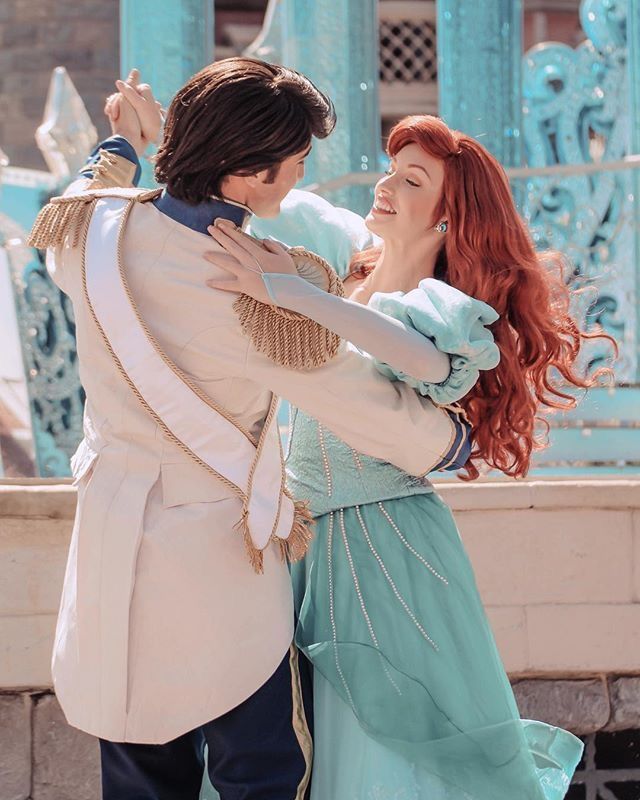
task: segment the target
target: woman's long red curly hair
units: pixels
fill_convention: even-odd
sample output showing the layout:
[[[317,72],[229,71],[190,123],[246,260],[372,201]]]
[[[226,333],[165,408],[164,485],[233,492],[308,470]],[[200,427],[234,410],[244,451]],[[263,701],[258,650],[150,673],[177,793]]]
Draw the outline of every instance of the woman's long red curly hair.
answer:
[[[536,253],[526,226],[517,213],[505,172],[497,160],[472,137],[449,128],[441,119],[428,115],[405,117],[391,131],[387,151],[392,158],[409,143],[418,144],[426,153],[444,162],[443,192],[432,223],[447,219],[448,227],[436,266],[435,277],[492,306],[501,316],[491,327],[502,357],[497,368],[481,372],[476,386],[460,401],[474,429],[473,451],[465,466],[468,481],[480,475],[472,460],[478,459],[509,476],[523,477],[528,471],[533,450],[544,446],[535,433],[540,405],[550,409],[570,409],[577,404],[567,387],[591,388],[606,368],[587,378],[574,369],[582,340],[606,336],[616,350],[615,340],[600,332],[582,332],[569,314],[570,293],[562,277],[562,256],[552,251]],[[375,248],[355,256],[351,269],[374,264],[381,249]]]

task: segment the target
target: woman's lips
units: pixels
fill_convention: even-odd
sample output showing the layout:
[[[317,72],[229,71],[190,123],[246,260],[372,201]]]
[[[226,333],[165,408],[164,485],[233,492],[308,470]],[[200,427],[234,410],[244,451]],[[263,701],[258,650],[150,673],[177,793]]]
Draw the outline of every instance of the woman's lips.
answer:
[[[397,212],[392,208],[390,204],[384,201],[380,200],[376,200],[372,208],[372,213],[382,216],[391,216],[396,215]]]

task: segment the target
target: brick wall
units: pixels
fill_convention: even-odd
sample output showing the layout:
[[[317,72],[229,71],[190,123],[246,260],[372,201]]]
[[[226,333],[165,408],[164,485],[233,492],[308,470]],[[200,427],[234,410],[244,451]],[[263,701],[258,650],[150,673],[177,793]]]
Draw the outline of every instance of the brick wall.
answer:
[[[55,66],[65,65],[82,97],[101,136],[109,130],[103,120],[102,110],[105,97],[112,89],[119,62],[118,36],[119,20],[119,0],[1,0],[0,5],[0,146],[8,155],[12,164],[21,167],[44,168],[44,162],[35,144],[34,137],[35,129],[41,121],[51,72]]]

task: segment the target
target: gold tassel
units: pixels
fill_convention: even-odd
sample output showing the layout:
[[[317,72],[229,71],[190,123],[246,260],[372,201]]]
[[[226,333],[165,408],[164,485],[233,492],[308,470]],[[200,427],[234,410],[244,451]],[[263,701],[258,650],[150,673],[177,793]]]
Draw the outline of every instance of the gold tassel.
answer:
[[[291,563],[302,560],[306,554],[313,537],[313,527],[315,522],[310,510],[308,501],[294,501],[294,520],[290,534],[287,539],[281,539],[276,537],[280,550],[280,554],[283,561],[287,561]]]
[[[243,331],[251,340],[255,348],[276,363],[294,369],[306,369],[318,367],[326,363],[336,355],[340,344],[340,337],[314,321],[298,313],[261,303],[242,293],[234,303],[233,307],[237,314]],[[290,252],[301,276],[330,293],[340,296],[344,295],[342,283],[336,273],[324,259],[301,248],[292,248]]]
[[[290,535],[286,540],[273,535],[271,541],[278,544],[281,558],[284,562],[294,562],[302,560],[306,554],[312,539],[312,529],[315,523],[309,507],[308,501],[294,501],[294,518]],[[239,521],[234,528],[241,531],[246,552],[252,567],[257,574],[264,574],[264,552],[255,547],[252,539],[248,524],[248,510],[245,508]]]
[[[77,247],[81,236],[91,216],[97,198],[91,194],[86,195],[52,198],[49,203],[42,208],[37,217],[32,228],[27,242],[29,246],[39,249],[54,248],[62,245],[69,236],[72,247]]]
[[[251,537],[248,522],[248,509],[244,507],[241,518],[235,527],[241,531],[246,552],[252,567],[256,574],[264,574],[264,557],[262,551],[256,548]]]

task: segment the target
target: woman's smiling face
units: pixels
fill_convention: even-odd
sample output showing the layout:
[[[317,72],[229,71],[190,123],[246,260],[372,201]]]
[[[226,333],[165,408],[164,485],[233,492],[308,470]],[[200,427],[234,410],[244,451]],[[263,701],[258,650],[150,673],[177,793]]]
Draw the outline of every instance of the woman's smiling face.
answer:
[[[397,239],[407,243],[435,225],[441,220],[433,218],[441,197],[444,174],[444,166],[442,161],[428,154],[417,144],[412,143],[402,148],[391,160],[390,167],[386,175],[376,184],[374,204],[366,219],[367,228],[384,239]]]

